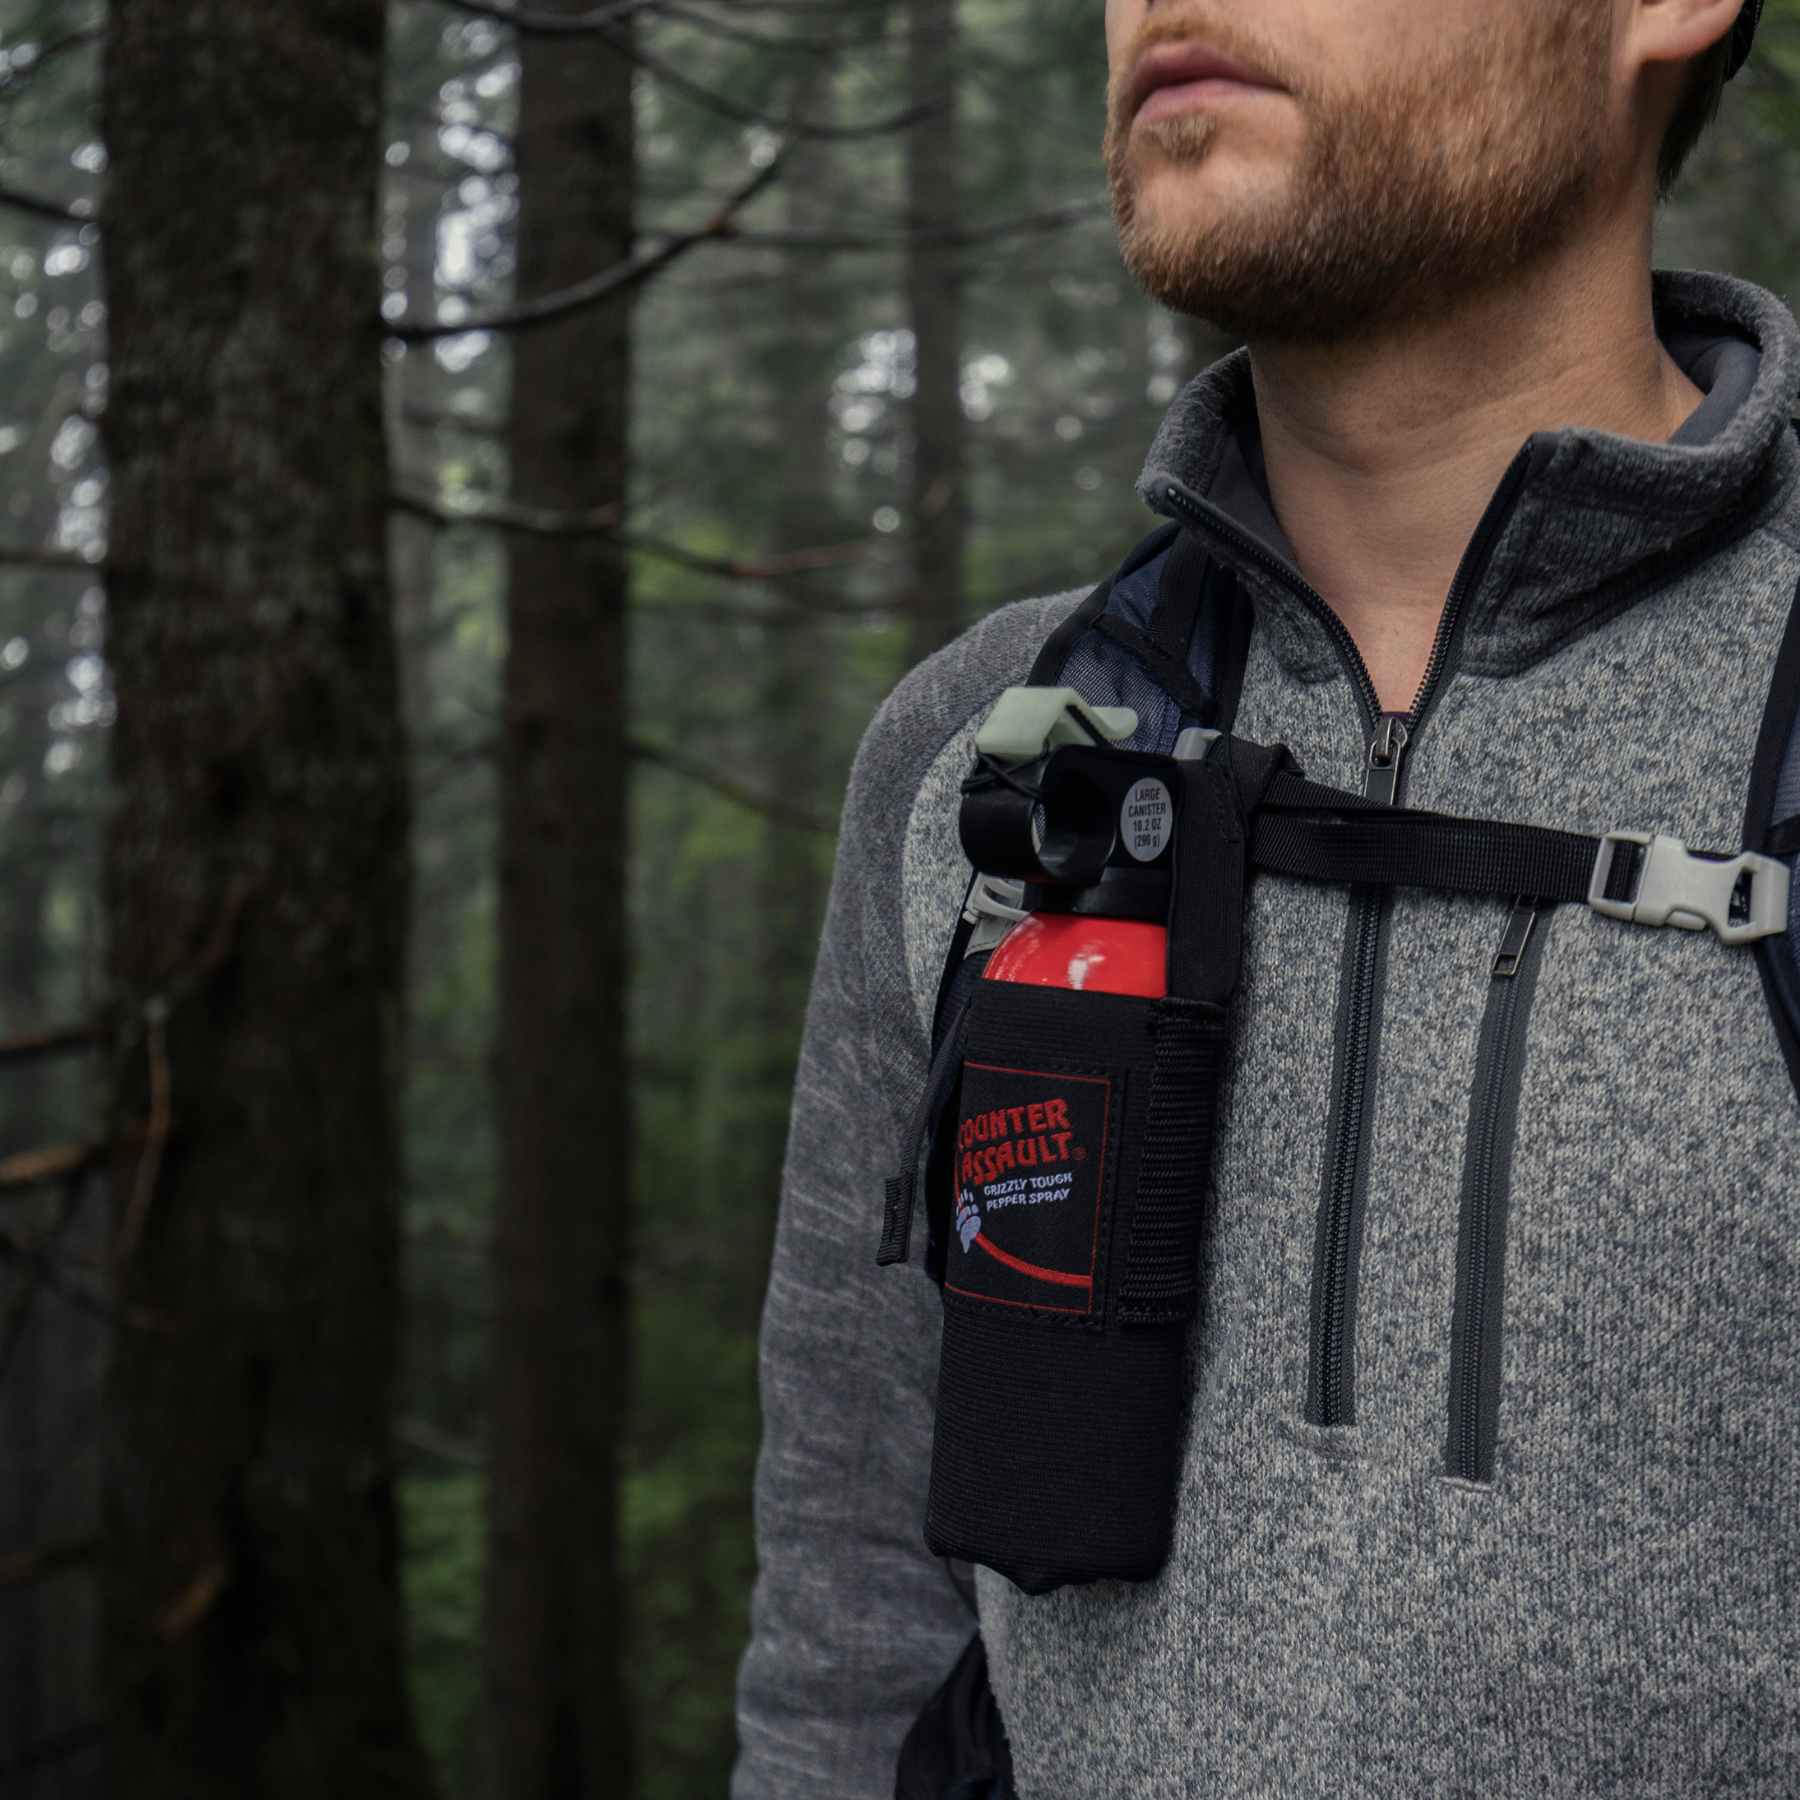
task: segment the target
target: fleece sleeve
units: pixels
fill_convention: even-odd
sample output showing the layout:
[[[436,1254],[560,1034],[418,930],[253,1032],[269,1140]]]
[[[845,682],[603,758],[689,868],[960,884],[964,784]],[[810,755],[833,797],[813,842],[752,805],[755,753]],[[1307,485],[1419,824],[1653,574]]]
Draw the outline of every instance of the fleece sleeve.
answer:
[[[892,1800],[900,1741],[978,1627],[969,1567],[933,1557],[923,1542],[941,1320],[939,1293],[923,1272],[923,1220],[915,1220],[909,1266],[876,1267],[884,1182],[895,1170],[905,1120],[923,1087],[930,1046],[908,954],[933,978],[968,872],[954,841],[954,795],[920,797],[928,775],[1007,684],[1022,680],[1042,639],[1082,595],[1078,590],[1003,607],[911,672],[865,732],[851,771],[825,921],[806,1013],[760,1343],[761,1445],[753,1488],[758,1569],[737,1693],[738,1748],[730,1800]],[[935,857],[907,859],[908,823],[916,805],[941,848]]]
[[[731,1800],[892,1800],[896,1756],[905,1731],[975,1630],[975,1615],[951,1568],[928,1552],[922,1538],[940,1329],[937,1292],[918,1267],[876,1267],[884,1178],[894,1170],[904,1114],[923,1084],[928,1045],[908,983],[899,931],[898,847],[913,796],[894,745],[901,689],[868,730],[853,767],[799,1058],[775,1242],[761,1325],[759,1369],[763,1433],[754,1486],[758,1573],[751,1604],[751,1638],[737,1682],[739,1746]]]

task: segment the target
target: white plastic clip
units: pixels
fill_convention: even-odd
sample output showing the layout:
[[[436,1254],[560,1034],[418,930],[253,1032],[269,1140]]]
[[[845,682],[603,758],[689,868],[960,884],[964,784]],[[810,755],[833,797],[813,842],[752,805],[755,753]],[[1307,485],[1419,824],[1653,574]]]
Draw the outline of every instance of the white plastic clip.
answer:
[[[1776,859],[1750,852],[1716,860],[1691,853],[1683,842],[1669,835],[1615,829],[1602,837],[1589,887],[1588,903],[1595,911],[1612,918],[1653,926],[1668,924],[1695,930],[1710,926],[1722,943],[1735,944],[1785,932],[1788,923],[1790,876],[1786,865]],[[1632,898],[1621,901],[1605,897],[1615,859],[1621,845],[1640,845],[1644,851]]]
[[[1136,730],[1139,716],[1131,707],[1094,707],[1076,689],[1017,686],[1004,690],[976,735],[975,750],[1010,764],[1032,761],[1063,745],[1097,743],[1121,740]]]

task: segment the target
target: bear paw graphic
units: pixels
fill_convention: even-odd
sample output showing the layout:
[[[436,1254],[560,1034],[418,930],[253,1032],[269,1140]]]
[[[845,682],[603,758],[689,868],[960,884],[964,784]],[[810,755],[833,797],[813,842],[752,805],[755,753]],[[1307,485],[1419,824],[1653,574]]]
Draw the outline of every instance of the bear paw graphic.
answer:
[[[963,1249],[967,1253],[981,1227],[981,1221],[971,1189],[964,1188],[959,1195],[955,1212],[955,1225],[960,1237]]]

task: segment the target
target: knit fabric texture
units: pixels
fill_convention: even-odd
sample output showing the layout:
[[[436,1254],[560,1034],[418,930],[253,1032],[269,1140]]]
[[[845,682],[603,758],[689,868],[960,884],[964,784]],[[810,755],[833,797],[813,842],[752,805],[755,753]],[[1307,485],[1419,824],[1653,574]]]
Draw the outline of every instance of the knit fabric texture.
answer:
[[[906,1729],[979,1628],[1023,1800],[1184,1800],[1191,1796],[1793,1796],[1800,1781],[1800,1113],[1751,954],[1702,932],[1628,925],[1571,904],[1545,920],[1511,1082],[1492,1479],[1446,1472],[1452,1332],[1477,1056],[1509,901],[1396,890],[1385,930],[1347,1363],[1354,1422],[1308,1422],[1312,1302],[1350,894],[1344,887],[1261,876],[1253,881],[1200,1260],[1171,1555],[1157,1576],[1026,1594],[995,1572],[932,1557],[923,1535],[943,1311],[915,1230],[911,1266],[875,1267],[884,1185],[924,1079],[935,985],[968,875],[955,824],[975,728],[1053,628],[1130,547],[1116,546],[1070,591],[1003,606],[907,676],[881,708],[856,754],[804,1037],[760,1347],[764,1434],[754,1489],[759,1566],[740,1678],[733,1800],[887,1800]],[[1779,297],[1717,273],[1655,273],[1658,335],[1709,398],[1667,444],[1572,428],[1533,434],[1523,482],[1473,589],[1434,703],[1407,756],[1406,805],[1597,833],[1617,826],[1670,833],[1700,850],[1739,848],[1755,737],[1800,572],[1800,329]],[[1137,491],[1161,512],[1170,481],[1196,500],[1208,549],[1237,572],[1256,609],[1236,732],[1289,747],[1310,778],[1357,788],[1371,728],[1340,648],[1299,587],[1242,550],[1239,531],[1292,568],[1263,480],[1246,352],[1195,375],[1155,433]]]

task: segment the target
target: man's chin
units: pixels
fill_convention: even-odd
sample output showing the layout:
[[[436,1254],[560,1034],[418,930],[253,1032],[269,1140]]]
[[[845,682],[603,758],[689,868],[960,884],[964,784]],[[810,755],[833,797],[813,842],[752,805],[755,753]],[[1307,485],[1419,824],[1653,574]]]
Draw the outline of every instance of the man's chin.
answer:
[[[1194,254],[1192,238],[1186,255],[1175,251],[1168,241],[1122,245],[1122,259],[1129,274],[1150,300],[1174,313],[1203,320],[1231,338],[1249,342],[1328,345],[1365,332],[1375,326],[1392,293],[1359,295],[1347,284],[1300,275],[1291,263],[1282,265],[1247,253],[1241,260],[1218,255],[1216,242],[1209,254]]]

